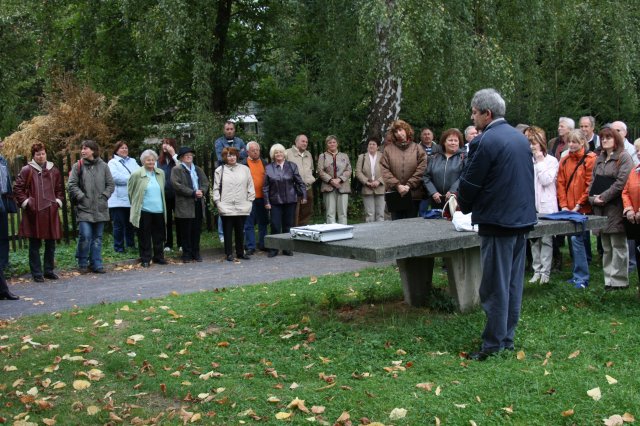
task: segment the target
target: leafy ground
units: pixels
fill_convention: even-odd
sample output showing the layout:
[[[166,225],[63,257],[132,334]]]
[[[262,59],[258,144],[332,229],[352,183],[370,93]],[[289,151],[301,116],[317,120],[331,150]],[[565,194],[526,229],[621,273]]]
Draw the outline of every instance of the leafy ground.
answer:
[[[113,248],[113,239],[110,233],[105,232],[103,238],[103,247],[102,254],[105,265],[132,260],[139,257],[138,249],[129,249],[124,253],[115,252]],[[28,241],[25,241],[22,248],[10,252],[10,265],[7,271],[7,276],[21,276],[26,275],[30,278],[30,274],[28,256]],[[77,261],[75,257],[76,244],[72,242],[68,245],[60,241],[56,247],[55,259],[56,263],[56,271],[65,271],[74,269],[77,265]],[[204,249],[223,247],[216,234],[215,239],[212,232],[203,231],[201,235],[201,248]],[[179,258],[180,253],[175,250],[166,256]],[[41,252],[41,257],[44,249],[42,247]]]
[[[617,414],[630,422],[640,406],[637,352],[640,345],[640,307],[633,275],[634,289],[607,294],[596,285],[584,291],[575,290],[559,276],[546,286],[527,284],[516,350],[481,363],[467,361],[462,353],[477,349],[485,315],[480,311],[462,315],[446,311],[451,302],[439,289],[432,309],[417,309],[404,306],[397,271],[392,267],[368,269],[357,273],[316,277],[130,303],[109,304],[0,323],[1,380],[0,384],[0,422],[19,424],[308,424],[339,425],[376,423],[390,425],[455,424],[599,424]],[[593,267],[592,283],[602,283],[601,268]],[[437,282],[444,287],[445,275],[439,272]]]

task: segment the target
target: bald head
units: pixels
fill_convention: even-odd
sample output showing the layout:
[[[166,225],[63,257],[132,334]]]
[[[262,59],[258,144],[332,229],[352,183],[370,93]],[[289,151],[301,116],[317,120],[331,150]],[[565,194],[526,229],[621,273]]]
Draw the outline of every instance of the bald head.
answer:
[[[611,125],[611,127],[615,130],[621,135],[623,139],[625,139],[627,135],[627,127],[625,123],[621,121],[614,121]]]

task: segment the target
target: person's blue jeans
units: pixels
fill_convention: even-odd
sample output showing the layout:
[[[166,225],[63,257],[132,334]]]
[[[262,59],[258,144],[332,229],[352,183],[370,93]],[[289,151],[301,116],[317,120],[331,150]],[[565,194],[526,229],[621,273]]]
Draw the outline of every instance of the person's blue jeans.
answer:
[[[223,240],[224,236],[222,220],[222,218],[219,214],[218,219],[218,224],[217,228],[218,234],[220,240]]]
[[[576,235],[571,235],[571,248],[573,260],[573,274],[572,278],[574,282],[588,283],[590,278],[589,269],[583,232]]]
[[[264,240],[267,232],[268,220],[269,220],[267,211],[264,206],[264,199],[260,198],[253,201],[251,213],[245,220],[244,230],[245,248],[248,250],[256,250],[256,244],[255,231],[254,227],[256,223],[258,226],[258,248],[264,248]]]
[[[104,226],[104,222],[97,222],[95,223],[82,221],[78,223],[79,229],[79,234],[78,245],[76,253],[79,268],[85,268],[89,265],[93,271],[103,268],[101,251],[102,249],[102,241]]]
[[[126,247],[135,247],[134,234],[134,229],[129,220],[130,216],[130,208],[126,207],[117,207],[108,209],[112,220],[113,231],[114,249],[117,252],[124,252],[126,241]]]

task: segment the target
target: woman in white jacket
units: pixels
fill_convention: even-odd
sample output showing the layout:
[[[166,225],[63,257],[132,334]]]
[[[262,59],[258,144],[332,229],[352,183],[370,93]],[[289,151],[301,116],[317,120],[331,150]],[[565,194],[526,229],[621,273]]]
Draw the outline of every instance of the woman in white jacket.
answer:
[[[556,181],[559,165],[558,160],[552,155],[547,155],[547,146],[545,132],[540,127],[532,126],[524,131],[530,142],[534,166],[535,203],[537,214],[544,214],[558,212],[558,204],[556,190]],[[552,235],[531,240],[531,246],[534,274],[529,282],[544,284],[548,283],[552,260]]]
[[[114,181],[115,189],[108,201],[109,212],[112,222],[113,229],[114,251],[123,253],[126,248],[135,248],[134,233],[134,228],[129,221],[130,213],[130,201],[128,195],[128,182],[132,173],[139,169],[140,167],[135,159],[130,157],[127,144],[123,141],[119,141],[115,143],[113,151],[113,158],[108,162],[108,166]]]
[[[250,259],[244,252],[243,236],[245,219],[250,214],[255,196],[255,191],[250,169],[246,166],[238,163],[239,151],[233,147],[224,147],[221,156],[224,164],[218,167],[214,172],[213,199],[222,220],[225,252],[227,261],[233,261],[232,246],[232,236],[235,236],[236,258],[241,259]]]

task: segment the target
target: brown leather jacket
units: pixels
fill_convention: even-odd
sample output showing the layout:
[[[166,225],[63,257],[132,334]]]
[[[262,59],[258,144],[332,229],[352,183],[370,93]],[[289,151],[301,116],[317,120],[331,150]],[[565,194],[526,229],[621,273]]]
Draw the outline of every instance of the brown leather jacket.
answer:
[[[403,146],[393,143],[385,146],[380,164],[386,191],[396,190],[397,184],[408,185],[411,187],[412,199],[417,200],[424,199],[426,195],[422,179],[427,166],[427,157],[423,149],[417,143],[409,142]]]

